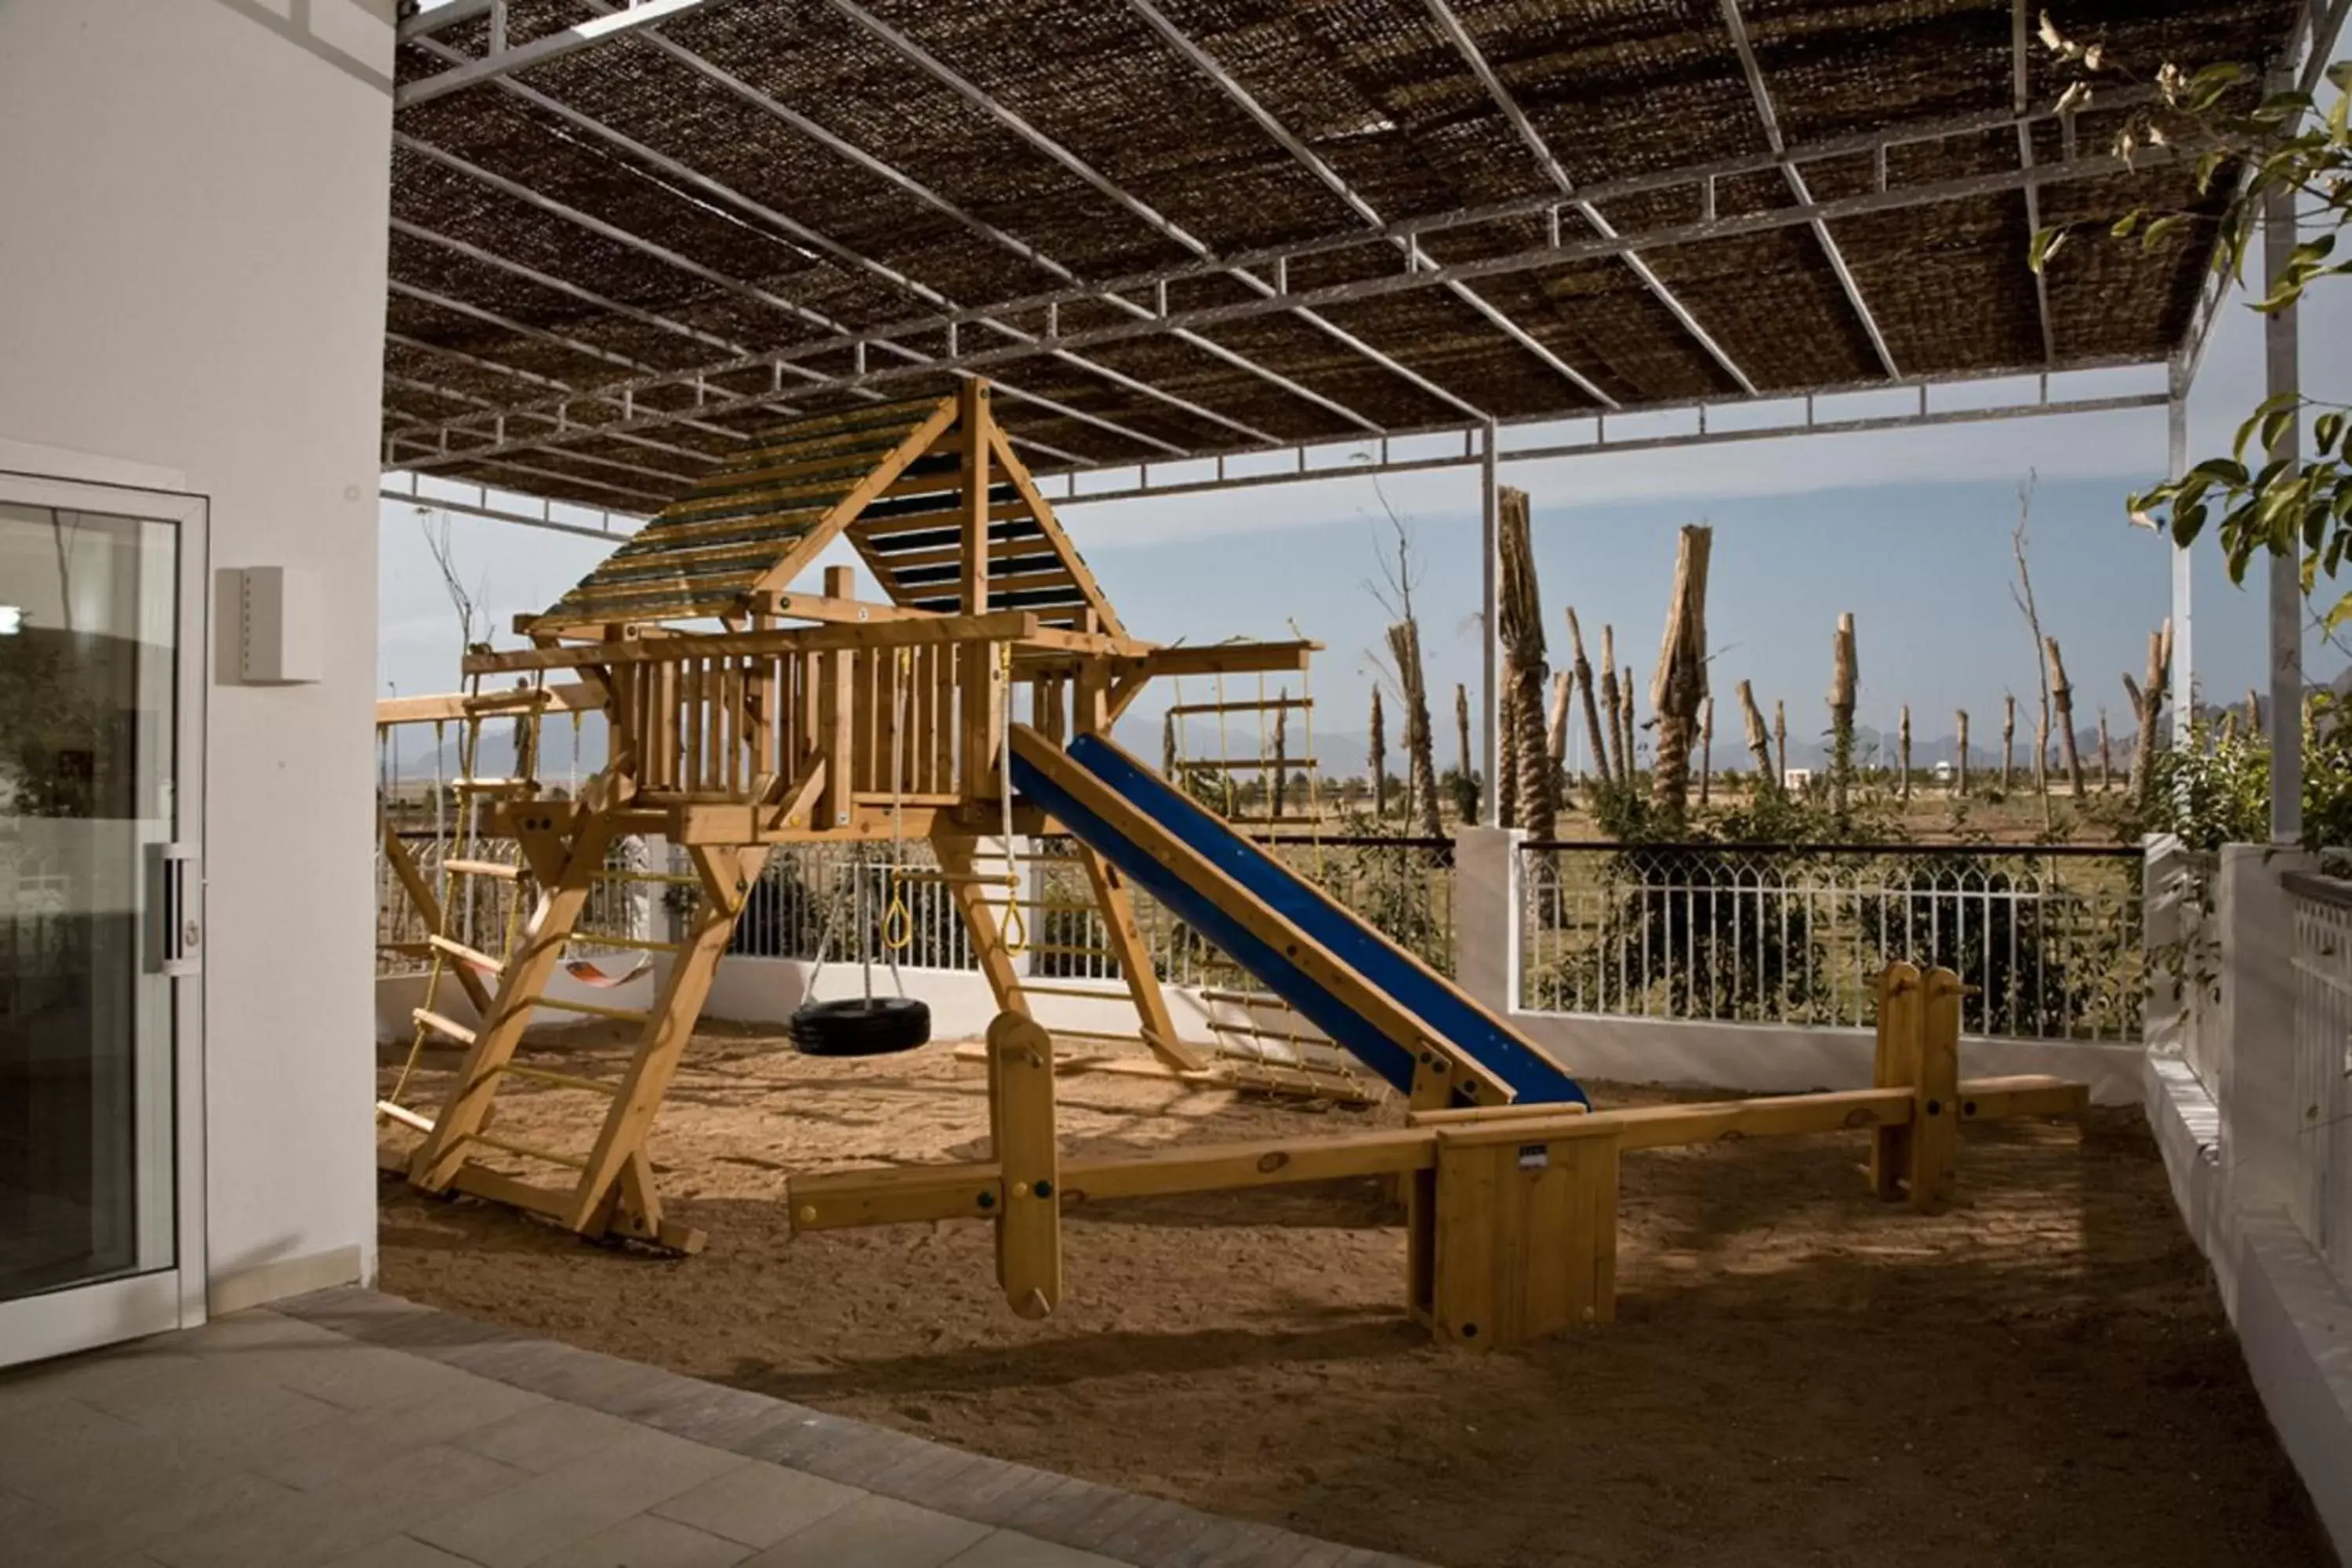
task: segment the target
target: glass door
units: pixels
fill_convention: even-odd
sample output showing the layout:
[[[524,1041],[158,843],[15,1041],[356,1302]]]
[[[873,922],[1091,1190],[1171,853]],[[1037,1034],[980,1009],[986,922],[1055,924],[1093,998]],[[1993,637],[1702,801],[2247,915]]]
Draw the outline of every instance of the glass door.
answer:
[[[203,504],[186,498],[0,475],[0,1364],[179,1326],[202,1312],[200,1166],[193,1166],[200,1014],[195,974],[204,935],[198,858],[204,546]]]

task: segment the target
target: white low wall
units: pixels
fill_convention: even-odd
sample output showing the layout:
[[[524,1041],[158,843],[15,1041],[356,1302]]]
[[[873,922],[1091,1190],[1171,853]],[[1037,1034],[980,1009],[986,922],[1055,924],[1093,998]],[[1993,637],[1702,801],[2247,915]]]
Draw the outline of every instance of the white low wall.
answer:
[[[2185,1225],[2210,1265],[2259,1396],[2341,1555],[2352,1560],[2352,1297],[2287,1214],[2289,1152],[2295,1136],[2294,930],[2282,873],[2306,867],[2306,858],[2261,846],[2230,846],[2215,863],[2211,921],[2219,994],[2192,992],[2169,1015],[2158,1008],[2142,1073],[2143,1104]],[[2151,876],[2150,900],[2170,896]]]
[[[429,979],[425,972],[376,977],[374,994],[374,1036],[379,1042],[405,1043],[414,1032],[413,1010],[424,1005]],[[568,1000],[635,1010],[648,1009],[654,999],[660,970],[652,967],[620,984],[608,987],[592,986],[561,973],[547,986],[545,994],[560,1001]],[[433,1011],[470,1028],[480,1022],[462,985],[445,973],[434,992]],[[541,1005],[533,1009],[530,1027],[559,1026],[589,1021],[589,1016]]]
[[[1872,1077],[1875,1037],[1868,1030],[1511,1012],[1508,1020],[1567,1070],[1580,1078],[1634,1083],[1733,1089],[1760,1094],[1868,1087]],[[2086,1084],[2097,1103],[2126,1105],[2141,1101],[2144,1053],[2137,1046],[2085,1042],[1962,1038],[1959,1054],[1961,1072],[1969,1078],[2045,1073]]]

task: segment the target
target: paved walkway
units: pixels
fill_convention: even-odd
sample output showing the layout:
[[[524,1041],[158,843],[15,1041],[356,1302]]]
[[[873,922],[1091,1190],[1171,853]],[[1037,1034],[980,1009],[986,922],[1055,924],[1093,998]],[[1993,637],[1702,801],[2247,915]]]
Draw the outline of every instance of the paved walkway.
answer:
[[[373,1292],[327,1291],[176,1334],[0,1374],[0,1563],[57,1568],[1410,1568],[1404,1562],[995,1459],[790,1404],[473,1322]]]

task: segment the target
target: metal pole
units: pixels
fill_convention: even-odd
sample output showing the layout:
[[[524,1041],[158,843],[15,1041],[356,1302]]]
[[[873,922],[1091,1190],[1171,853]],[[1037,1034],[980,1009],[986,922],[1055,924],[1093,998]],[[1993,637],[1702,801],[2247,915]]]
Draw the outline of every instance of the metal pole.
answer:
[[[2303,772],[2301,718],[2303,705],[2301,546],[2299,532],[2284,552],[2272,554],[2268,563],[2271,779],[2271,834],[2274,843],[2296,843],[2302,837],[2301,791]],[[2289,308],[2264,317],[2266,395],[2300,395],[2298,309]],[[2266,195],[2263,222],[2265,273],[2273,283],[2280,276],[2297,240],[2293,190],[2282,185]],[[2301,416],[2286,421],[2269,454],[2273,462],[2284,460],[2284,478],[2298,470],[2301,459]]]
[[[2189,548],[2176,546],[2171,552],[2171,599],[2172,645],[2169,676],[2172,697],[2172,744],[2177,748],[2187,744],[2195,710],[2193,645],[2193,553]],[[2176,479],[2185,475],[2188,466],[2188,383],[2176,363],[2171,396],[2168,405],[2168,476]]]
[[[1496,423],[1491,419],[1485,423],[1481,468],[1482,500],[1482,637],[1481,768],[1486,777],[1480,816],[1484,826],[1499,826],[1500,776],[1499,595],[1499,507]]]

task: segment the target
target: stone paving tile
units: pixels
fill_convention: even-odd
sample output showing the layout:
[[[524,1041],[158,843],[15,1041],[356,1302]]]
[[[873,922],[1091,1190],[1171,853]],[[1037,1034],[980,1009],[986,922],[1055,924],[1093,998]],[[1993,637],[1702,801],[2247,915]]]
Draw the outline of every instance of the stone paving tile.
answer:
[[[536,1476],[521,1485],[410,1528],[420,1539],[493,1568],[523,1568],[553,1550],[654,1506],[750,1461],[730,1452],[697,1445],[642,1427],[627,1426],[627,1436]]]
[[[535,1562],[531,1568],[732,1568],[752,1553],[753,1547],[650,1514],[637,1514],[564,1547]]]
[[[508,1462],[555,1470],[593,1458],[634,1430],[669,1435],[768,1462],[807,1487],[835,1486],[853,1499],[775,1541],[756,1563],[808,1561],[864,1510],[887,1519],[893,1531],[944,1512],[979,1528],[970,1552],[1001,1529],[1014,1546],[1032,1538],[1060,1564],[1071,1554],[1152,1568],[1417,1568],[1407,1560],[1350,1548],[978,1455],[892,1430],[540,1340],[349,1287],[278,1304],[293,1319],[566,1403],[529,1410],[459,1436],[460,1446]],[[749,1545],[753,1527],[738,1519],[735,1532],[663,1503],[658,1515]],[[744,1466],[681,1496],[730,1485],[758,1492],[777,1470]],[[887,1530],[874,1563],[896,1568],[901,1555],[932,1563],[925,1541],[894,1542]],[[870,1558],[860,1541],[835,1561],[866,1564]],[[0,1415],[5,1415],[5,1383],[0,1381]]]
[[[491,1499],[532,1479],[522,1471],[453,1447],[436,1446],[407,1453],[318,1490],[292,1493],[262,1506],[240,1510],[205,1527],[145,1543],[145,1549],[172,1568],[315,1568],[394,1535],[448,1510]]]
[[[1125,1568],[1115,1560],[1009,1531],[998,1530],[949,1562],[947,1568]]]
[[[747,1568],[939,1568],[991,1533],[989,1527],[889,1499],[868,1497],[844,1507],[747,1561]]]
[[[83,1403],[175,1440],[206,1449],[226,1449],[249,1439],[257,1432],[281,1433],[324,1422],[338,1413],[336,1405],[278,1385],[248,1373],[229,1360],[187,1356],[147,1377],[83,1396]]]
[[[327,1564],[325,1568],[478,1568],[467,1561],[404,1535],[385,1539]]]
[[[400,1405],[387,1410],[349,1412],[322,1424],[261,1438],[230,1451],[226,1457],[236,1465],[299,1489],[310,1490],[330,1486],[350,1474],[373,1468],[413,1449],[473,1438],[504,1421],[549,1403],[541,1396],[488,1380],[468,1378],[469,1386],[423,1404]],[[459,1445],[484,1452],[469,1441]]]
[[[604,1414],[539,1397],[539,1402],[518,1414],[482,1427],[457,1439],[460,1447],[527,1470],[543,1473],[625,1441],[645,1428]]]
[[[655,1506],[651,1512],[740,1542],[755,1550],[766,1547],[867,1495],[856,1489],[775,1465],[752,1463],[730,1471]]]
[[[193,1528],[221,1511],[257,1506],[294,1494],[275,1482],[243,1472],[166,1436],[72,1400],[12,1412],[0,1419],[0,1474],[14,1495],[50,1510],[43,1551],[51,1558],[82,1561],[133,1552],[169,1531]],[[46,1561],[26,1548],[30,1562]]]

